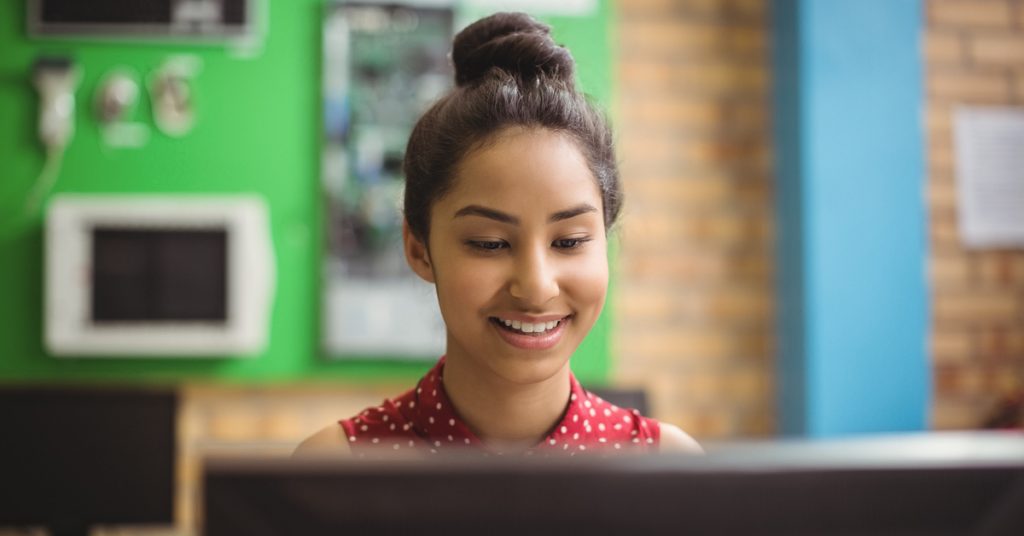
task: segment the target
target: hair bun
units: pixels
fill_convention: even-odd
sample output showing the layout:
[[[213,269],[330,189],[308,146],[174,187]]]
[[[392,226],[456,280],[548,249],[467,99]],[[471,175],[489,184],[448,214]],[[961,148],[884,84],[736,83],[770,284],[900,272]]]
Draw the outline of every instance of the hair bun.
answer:
[[[573,84],[574,61],[568,50],[554,42],[550,35],[550,27],[523,13],[497,13],[467,26],[454,39],[452,57],[455,68],[455,81],[458,86],[464,86],[482,78],[496,67],[523,80],[531,80],[543,75]]]

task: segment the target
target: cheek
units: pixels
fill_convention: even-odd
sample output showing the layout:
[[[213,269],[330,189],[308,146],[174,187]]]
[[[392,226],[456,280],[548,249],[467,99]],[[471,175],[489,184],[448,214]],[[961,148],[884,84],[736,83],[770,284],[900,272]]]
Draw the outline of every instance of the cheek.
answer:
[[[597,307],[594,316],[603,306],[606,297],[609,277],[609,272],[605,248],[594,248],[594,251],[580,258],[570,266],[566,273],[563,286],[564,291],[577,307],[583,310]]]
[[[503,286],[504,275],[498,263],[490,262],[479,262],[478,260],[450,255],[442,265],[435,265],[436,286],[443,317],[453,319],[458,316],[475,316],[479,310],[490,303]]]

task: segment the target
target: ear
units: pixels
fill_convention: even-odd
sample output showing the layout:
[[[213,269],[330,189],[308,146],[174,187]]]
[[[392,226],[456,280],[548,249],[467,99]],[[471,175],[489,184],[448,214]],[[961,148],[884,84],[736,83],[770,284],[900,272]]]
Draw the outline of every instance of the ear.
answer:
[[[432,266],[427,248],[411,231],[406,220],[403,219],[402,232],[404,251],[407,262],[412,270],[422,279],[429,283],[435,282]]]

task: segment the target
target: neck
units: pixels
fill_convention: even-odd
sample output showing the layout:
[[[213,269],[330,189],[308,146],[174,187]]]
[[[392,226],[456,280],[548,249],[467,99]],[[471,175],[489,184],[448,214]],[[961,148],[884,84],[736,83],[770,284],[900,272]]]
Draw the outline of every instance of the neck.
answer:
[[[500,377],[486,367],[480,366],[471,359],[448,355],[443,372],[443,382],[446,393],[462,419],[474,434],[488,445],[499,446],[502,450],[530,448],[537,444],[563,416],[570,397],[569,366],[567,362],[557,373],[542,381],[528,384],[517,384]]]

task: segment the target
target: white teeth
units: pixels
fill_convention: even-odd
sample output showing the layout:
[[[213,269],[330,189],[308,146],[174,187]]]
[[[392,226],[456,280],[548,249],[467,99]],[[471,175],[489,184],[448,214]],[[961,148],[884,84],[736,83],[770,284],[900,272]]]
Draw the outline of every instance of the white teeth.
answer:
[[[546,322],[533,323],[523,322],[516,320],[497,319],[507,327],[526,333],[543,333],[554,328],[559,325],[560,321],[559,320]]]

